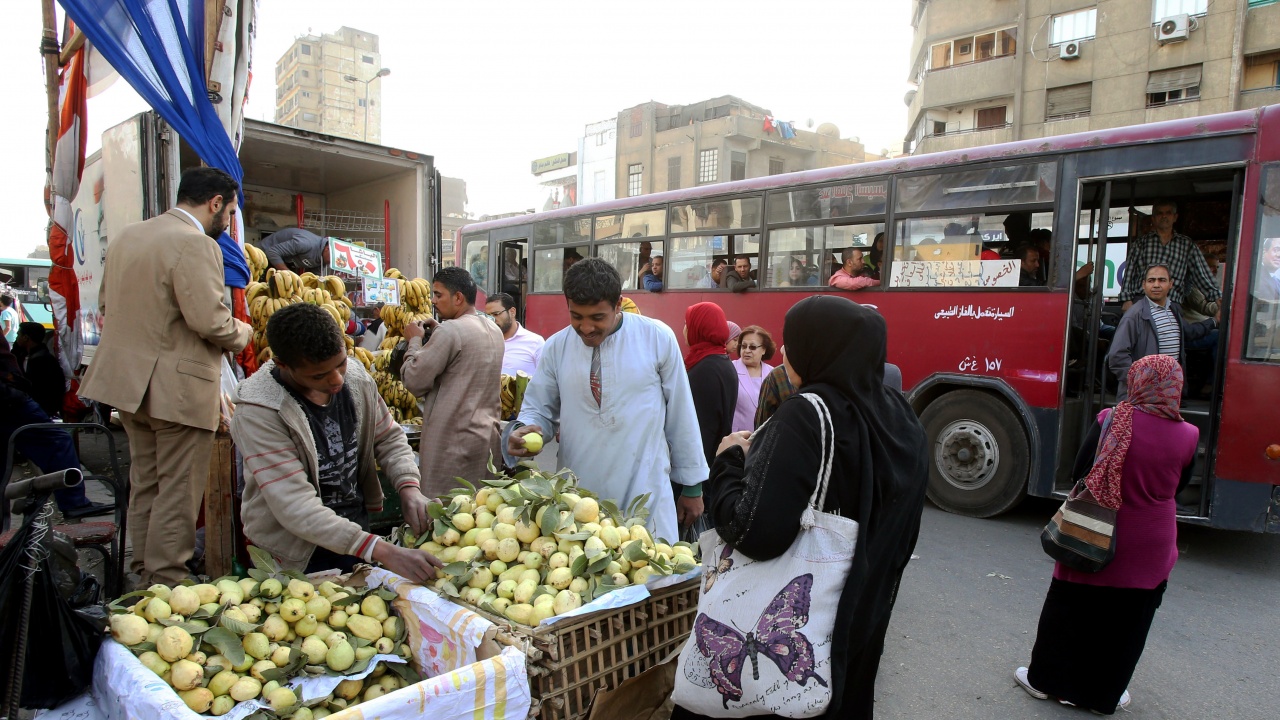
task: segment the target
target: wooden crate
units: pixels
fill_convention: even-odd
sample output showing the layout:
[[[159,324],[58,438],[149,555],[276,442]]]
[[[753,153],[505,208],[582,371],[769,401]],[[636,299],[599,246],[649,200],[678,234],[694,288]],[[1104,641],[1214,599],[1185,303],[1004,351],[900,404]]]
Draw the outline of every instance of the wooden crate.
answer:
[[[497,640],[520,648],[525,652],[533,701],[530,717],[546,720],[579,720],[587,716],[594,696],[603,689],[615,689],[624,681],[657,665],[679,650],[691,633],[697,609],[700,580],[695,578],[673,586],[654,591],[647,600],[622,608],[601,611],[562,622],[550,627],[528,628],[476,609],[501,627]]]

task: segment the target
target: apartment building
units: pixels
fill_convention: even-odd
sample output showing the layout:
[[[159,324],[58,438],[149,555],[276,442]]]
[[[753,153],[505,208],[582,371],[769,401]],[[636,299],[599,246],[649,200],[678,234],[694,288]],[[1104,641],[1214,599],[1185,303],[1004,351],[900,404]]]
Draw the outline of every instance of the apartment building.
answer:
[[[907,94],[908,129],[903,152],[917,154],[1210,114],[1280,103],[1280,2],[1270,0],[914,0],[911,83],[916,87]]]
[[[276,63],[276,123],[321,133],[380,144],[381,96],[381,79],[390,73],[382,67],[378,35],[343,26],[334,33],[300,36]]]

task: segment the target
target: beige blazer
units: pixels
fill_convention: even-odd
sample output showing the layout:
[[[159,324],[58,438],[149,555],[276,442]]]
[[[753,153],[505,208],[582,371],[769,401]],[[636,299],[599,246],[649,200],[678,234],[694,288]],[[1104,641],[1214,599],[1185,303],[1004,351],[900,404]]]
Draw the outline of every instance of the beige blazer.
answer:
[[[109,243],[99,295],[104,324],[99,344],[82,386],[81,394],[126,412],[138,412],[146,399],[146,410],[153,418],[214,431],[220,419],[220,367],[222,350],[237,352],[250,343],[252,327],[233,318],[231,311],[222,303],[224,283],[222,254],[218,245],[181,213],[172,209],[163,215],[126,227]]]

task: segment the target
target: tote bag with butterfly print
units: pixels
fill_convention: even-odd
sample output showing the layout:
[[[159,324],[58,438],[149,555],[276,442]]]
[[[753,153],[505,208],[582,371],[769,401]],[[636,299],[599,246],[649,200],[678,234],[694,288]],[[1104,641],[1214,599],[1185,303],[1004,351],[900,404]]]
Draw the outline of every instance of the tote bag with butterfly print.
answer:
[[[683,708],[709,717],[742,717],[767,714],[796,718],[822,716],[831,702],[832,641],[837,607],[852,565],[859,524],[852,519],[822,512],[834,455],[834,431],[827,407],[817,395],[804,393],[819,415],[822,429],[822,452],[818,483],[801,520],[801,529],[787,552],[772,560],[756,562],[725,543],[713,529],[699,538],[704,567],[703,584],[693,630],[680,655],[673,700]]]

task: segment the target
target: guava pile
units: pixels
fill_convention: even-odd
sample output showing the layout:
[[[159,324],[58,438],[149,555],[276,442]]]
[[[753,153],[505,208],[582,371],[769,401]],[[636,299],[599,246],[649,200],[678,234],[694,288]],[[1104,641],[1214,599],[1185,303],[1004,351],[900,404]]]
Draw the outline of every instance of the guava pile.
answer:
[[[259,716],[303,720],[319,718],[415,683],[421,679],[407,663],[378,663],[367,678],[343,680],[329,697],[301,699],[288,681],[302,674],[356,675],[364,672],[376,654],[410,656],[404,624],[387,602],[396,596],[390,591],[345,587],[326,580],[317,587],[296,571],[281,571],[272,558],[257,548],[249,548],[256,566],[247,578],[225,577],[210,583],[172,586],[158,585],[124,596],[111,605],[110,631],[114,639],[132,650],[141,663],[170,685],[192,711],[217,716],[228,714],[238,702],[259,699],[268,705]]]
[[[563,614],[620,587],[645,583],[654,577],[685,573],[698,567],[694,549],[687,543],[668,544],[664,539],[653,539],[645,528],[647,495],[637,497],[625,511],[580,487],[570,471],[547,475],[526,462],[514,478],[490,469],[494,479],[480,480],[481,488],[459,478],[461,486],[427,507],[434,522],[431,536],[416,537],[406,528],[400,529],[405,545],[426,550],[447,564],[432,586],[441,592],[523,625],[535,626],[547,618]]]

